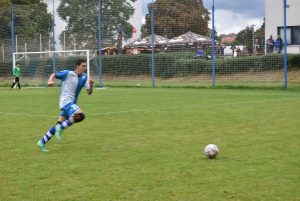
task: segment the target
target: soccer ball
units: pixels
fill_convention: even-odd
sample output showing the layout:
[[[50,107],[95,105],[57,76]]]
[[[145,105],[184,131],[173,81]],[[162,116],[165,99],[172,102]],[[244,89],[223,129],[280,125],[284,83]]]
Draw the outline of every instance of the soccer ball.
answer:
[[[214,144],[208,144],[204,149],[204,154],[205,154],[207,158],[211,159],[216,157],[217,156],[219,152],[219,148]]]

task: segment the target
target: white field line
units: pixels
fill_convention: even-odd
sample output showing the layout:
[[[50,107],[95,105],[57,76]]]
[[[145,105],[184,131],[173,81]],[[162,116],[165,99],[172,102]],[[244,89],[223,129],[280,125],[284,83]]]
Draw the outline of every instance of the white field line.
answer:
[[[188,109],[198,108],[207,109],[217,106],[223,106],[238,105],[243,104],[262,103],[276,102],[285,101],[292,101],[296,100],[299,101],[299,98],[287,98],[285,99],[269,100],[259,101],[255,101],[235,102],[226,103],[210,104],[208,105],[204,104],[187,106],[175,107],[171,107],[152,109],[137,109],[120,111],[112,112],[103,112],[88,114],[88,116],[95,116],[108,115],[117,114],[132,113],[151,112],[159,112],[163,110],[169,110]],[[54,116],[40,114],[26,113],[19,113],[1,112],[0,110],[0,114],[7,115],[23,116],[36,117],[53,118],[58,117],[58,115]]]

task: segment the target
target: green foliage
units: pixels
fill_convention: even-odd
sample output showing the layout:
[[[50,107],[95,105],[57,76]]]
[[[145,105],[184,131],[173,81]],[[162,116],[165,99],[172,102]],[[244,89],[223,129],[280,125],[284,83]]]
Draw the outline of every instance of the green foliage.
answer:
[[[66,30],[61,33],[60,37],[60,41],[64,41],[64,34],[69,43],[67,44],[67,48],[73,48],[75,43],[77,45],[77,49],[97,49],[98,47],[97,43],[98,39],[98,24],[99,4],[99,0],[62,0],[57,10],[59,15],[67,24]],[[102,41],[110,45],[116,43],[116,37],[120,31],[121,31],[125,39],[131,37],[132,31],[132,25],[128,22],[129,18],[134,14],[134,7],[125,0],[116,0],[114,1],[102,1],[102,12],[101,19]],[[137,0],[129,0],[134,2]]]
[[[151,72],[151,54],[140,54],[138,55],[126,55],[104,56],[103,59],[103,73],[109,75],[149,75]],[[155,55],[155,71],[156,76],[162,77],[166,78],[172,76],[174,73],[174,67],[175,63],[178,58],[192,58],[191,53],[160,53]]]
[[[209,33],[208,23],[210,19],[208,10],[204,8],[202,0],[157,0],[154,5],[155,9],[155,13],[154,18],[155,22],[154,29],[156,34],[169,38],[172,38],[185,33],[189,31],[199,34],[204,35],[208,35]],[[149,3],[148,6],[149,14],[146,15],[146,25],[147,35],[150,35],[151,31],[151,18],[152,4]]]
[[[47,12],[47,4],[43,3],[38,0],[15,0],[14,3],[14,33],[20,37],[32,39],[38,39],[40,33],[45,37],[49,38],[49,34],[51,30],[51,14]],[[0,38],[7,39],[11,38],[11,4],[9,3],[7,4],[3,4],[2,8],[0,11],[1,15],[0,16],[1,27]]]
[[[262,26],[258,29],[255,31],[254,35],[255,39],[258,39],[259,46],[261,50],[264,50],[265,48],[265,18],[262,20],[264,20]]]
[[[253,27],[251,27],[247,26],[246,28],[238,33],[236,37],[236,43],[240,45],[246,46],[249,53],[253,53],[253,37],[254,31]]]
[[[12,62],[0,62],[0,70],[1,74],[0,72],[0,77],[9,77],[13,75],[12,70]]]
[[[200,59],[194,58],[194,54],[190,52],[179,52],[175,53],[159,53],[155,55],[155,75],[162,78],[166,78],[186,76],[202,74],[211,74],[212,70],[212,61],[210,60]],[[228,74],[266,70],[278,69],[283,68],[284,64],[283,63],[284,59],[282,54],[267,54],[269,55],[232,58],[224,59],[216,59],[216,72],[220,74]],[[139,54],[137,55],[125,55],[103,56],[103,68],[102,70],[104,75],[117,76],[124,76],[147,75],[151,74],[151,54]],[[46,77],[50,74],[52,69],[49,65],[52,63],[50,59],[41,59],[37,60],[33,60],[23,63],[31,68],[26,68],[22,72],[24,76],[38,73]],[[70,67],[74,66],[74,62],[75,58],[71,57],[64,58],[60,57],[56,61],[58,71],[63,70],[66,66]],[[288,54],[288,69],[300,69],[300,55],[292,54]],[[1,76],[5,77],[11,74],[11,69],[12,63],[0,63],[0,68]],[[91,69],[90,67],[91,74],[95,75],[99,74],[98,62],[98,58],[94,58],[90,63]]]
[[[238,33],[236,37],[236,41],[232,44],[237,45],[242,45],[246,46],[249,52],[249,53],[253,53],[253,43],[257,40],[260,50],[263,50],[265,47],[265,18],[264,21],[261,27],[255,31],[254,32],[254,27],[247,26],[246,28]],[[255,41],[252,40],[255,39]]]
[[[185,76],[201,74],[205,73],[209,75],[212,71],[212,60],[199,59],[193,58],[193,53],[160,53],[155,55],[155,72],[157,77],[168,78],[178,76]],[[228,74],[244,72],[252,72],[264,70],[269,70],[283,68],[283,55],[271,54],[270,55],[241,57],[226,59],[217,59],[216,66],[216,72],[220,74]],[[110,75],[138,75],[149,74],[151,69],[151,54],[141,54],[137,55],[107,56],[103,57],[103,68],[104,74],[106,73]],[[300,58],[300,55],[292,55],[288,55],[288,60],[289,68],[300,68],[299,62]]]
[[[288,55],[288,66],[291,68],[295,68],[300,69],[300,56],[296,54],[292,54]]]

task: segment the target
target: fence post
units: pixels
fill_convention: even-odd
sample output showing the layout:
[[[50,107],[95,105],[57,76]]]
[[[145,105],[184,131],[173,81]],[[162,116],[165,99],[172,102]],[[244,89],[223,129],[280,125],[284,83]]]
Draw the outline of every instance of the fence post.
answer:
[[[14,36],[15,38],[14,33],[14,10],[13,5],[14,7],[13,2],[13,0],[11,2],[11,13],[12,11],[11,18],[11,41],[12,39],[11,43],[12,53],[13,59],[14,57],[15,47],[14,40]]]
[[[284,8],[284,88],[287,89],[288,89],[288,84],[287,69],[287,44],[286,29],[286,0],[283,0]]]
[[[213,0],[212,11],[212,86],[215,87],[215,81],[216,83],[215,79],[216,75],[215,76],[216,71],[215,73],[216,70],[215,67],[216,69],[215,64],[215,35],[214,20],[214,8],[215,10],[214,3],[215,1]]]
[[[100,87],[103,87],[102,74],[102,34],[101,29],[102,23],[101,25],[102,9],[102,0],[99,0],[98,5],[98,47],[99,51],[98,49],[99,55],[99,75],[100,83]]]
[[[152,86],[155,87],[155,41],[154,26],[154,0],[152,0],[152,4],[151,17],[151,26],[152,38],[152,42],[151,40],[152,44]]]
[[[55,52],[55,0],[51,1],[53,2],[53,9],[52,24],[52,38],[53,36],[52,41],[52,52],[53,50],[52,57],[53,69],[53,73],[57,72],[56,71],[56,60],[54,50]]]

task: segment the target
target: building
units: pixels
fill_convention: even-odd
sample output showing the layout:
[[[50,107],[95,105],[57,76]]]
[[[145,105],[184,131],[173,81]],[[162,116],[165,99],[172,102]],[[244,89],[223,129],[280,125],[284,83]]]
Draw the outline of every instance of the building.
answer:
[[[286,22],[287,24],[287,53],[300,53],[300,0],[286,0],[287,2],[286,10],[287,14]],[[265,38],[267,39],[271,34],[275,40],[277,35],[280,34],[283,39],[284,33],[284,13],[283,0],[265,0]]]
[[[220,36],[221,40],[221,44],[230,44],[236,41],[236,35],[235,34],[231,34],[227,35],[224,34]]]

